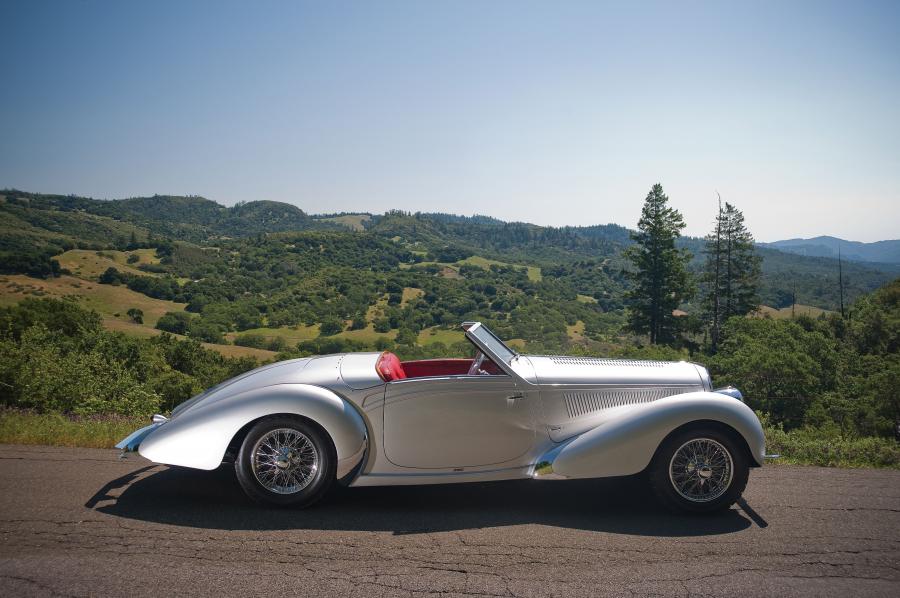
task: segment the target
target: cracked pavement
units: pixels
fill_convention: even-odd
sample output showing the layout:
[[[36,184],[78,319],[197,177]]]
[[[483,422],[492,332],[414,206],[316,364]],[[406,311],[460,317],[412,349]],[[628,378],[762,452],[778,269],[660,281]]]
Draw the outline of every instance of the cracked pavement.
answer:
[[[745,596],[900,595],[900,471],[854,470],[779,466],[753,470],[743,504],[715,517],[677,516],[661,513],[638,478],[572,482],[526,481],[440,486],[342,489],[311,510],[269,510],[247,504],[229,468],[205,472],[158,466],[136,456],[122,462],[112,450],[0,445],[0,596],[290,595],[324,597],[433,596]]]

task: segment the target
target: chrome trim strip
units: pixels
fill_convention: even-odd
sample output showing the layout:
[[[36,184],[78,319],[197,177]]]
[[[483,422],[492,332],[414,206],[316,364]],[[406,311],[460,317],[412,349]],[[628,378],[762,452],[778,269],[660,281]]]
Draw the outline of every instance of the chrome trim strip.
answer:
[[[141,442],[151,433],[159,427],[163,425],[166,422],[157,422],[137,430],[115,445],[115,448],[119,448],[124,452],[136,452],[138,449]]]
[[[511,467],[487,470],[463,469],[462,471],[436,472],[424,472],[408,473],[404,472],[396,473],[392,472],[367,474],[364,476],[370,478],[387,477],[406,478],[429,477],[447,477],[494,473],[501,472],[521,470],[526,468],[526,466]]]
[[[741,392],[736,388],[732,386],[720,388],[711,391],[716,393],[732,397],[743,402],[743,396]]]

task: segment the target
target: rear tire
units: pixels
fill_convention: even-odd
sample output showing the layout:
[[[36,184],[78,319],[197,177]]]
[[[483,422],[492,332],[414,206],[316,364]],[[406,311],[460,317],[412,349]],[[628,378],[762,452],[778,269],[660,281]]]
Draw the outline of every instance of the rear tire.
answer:
[[[650,485],[660,503],[671,511],[698,514],[711,513],[727,509],[741,497],[749,478],[749,468],[746,453],[732,435],[714,426],[705,426],[684,431],[669,438],[660,446],[648,470],[648,477]]]
[[[242,444],[235,462],[235,468],[237,479],[247,496],[257,503],[281,507],[308,507],[322,498],[333,483],[336,473],[336,452],[330,438],[318,427],[302,419],[288,416],[278,416],[261,420],[250,429]]]

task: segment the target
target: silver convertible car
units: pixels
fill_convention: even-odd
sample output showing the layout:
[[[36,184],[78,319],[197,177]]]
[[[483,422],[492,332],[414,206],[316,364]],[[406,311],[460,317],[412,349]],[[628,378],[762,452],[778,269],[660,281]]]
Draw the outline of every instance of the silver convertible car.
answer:
[[[645,472],[650,485],[663,504],[680,511],[709,512],[729,507],[744,492],[750,468],[764,464],[764,435],[759,421],[735,388],[713,390],[707,369],[694,363],[623,360],[584,357],[519,355],[480,323],[468,322],[462,326],[475,351],[473,359],[434,359],[402,362],[391,352],[341,354],[289,360],[267,365],[220,384],[176,407],[169,418],[157,415],[150,426],[138,430],[116,446],[126,451],[137,451],[152,462],[208,470],[232,460],[241,486],[250,498],[266,504],[307,506],[317,501],[335,482],[350,486],[455,483],[515,479],[558,480],[630,475]]]

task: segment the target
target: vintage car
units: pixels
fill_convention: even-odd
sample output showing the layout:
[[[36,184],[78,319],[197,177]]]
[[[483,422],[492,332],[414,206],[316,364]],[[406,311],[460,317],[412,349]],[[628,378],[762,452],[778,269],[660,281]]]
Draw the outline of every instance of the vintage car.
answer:
[[[177,406],[168,418],[156,414],[151,425],[136,431],[117,446],[158,463],[208,470],[232,460],[241,486],[252,500],[273,505],[308,506],[322,497],[334,482],[350,486],[454,483],[516,479],[559,480],[631,475],[643,472],[663,505],[680,511],[707,512],[730,507],[744,491],[750,468],[764,464],[764,437],[760,422],[735,388],[713,390],[707,369],[692,363],[517,354],[479,322],[463,323],[466,337],[474,346],[474,358],[401,361],[392,353],[350,353],[289,360],[267,365],[228,380]]]

